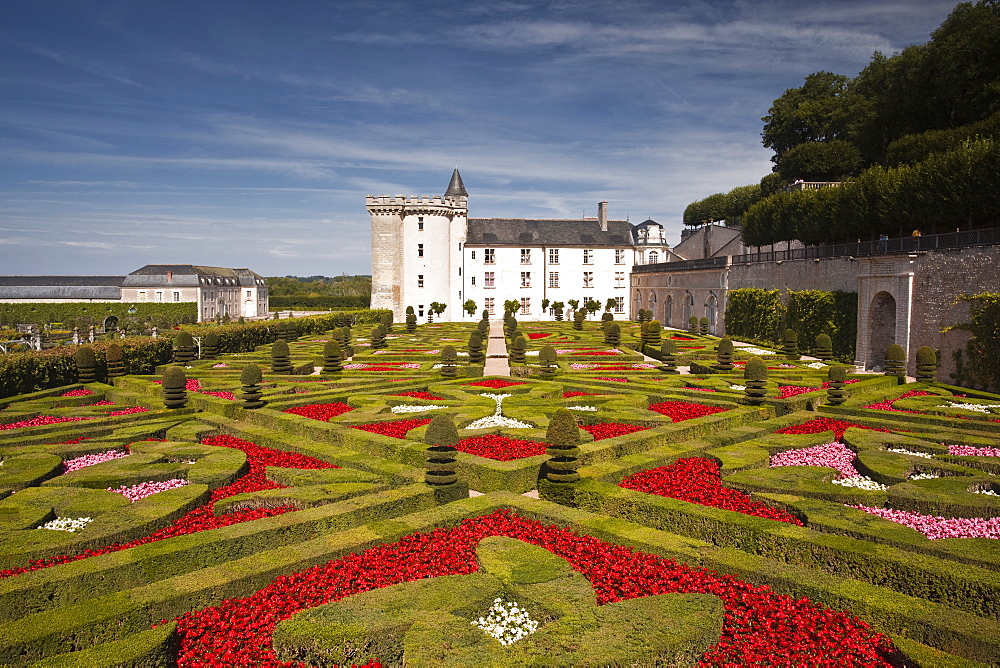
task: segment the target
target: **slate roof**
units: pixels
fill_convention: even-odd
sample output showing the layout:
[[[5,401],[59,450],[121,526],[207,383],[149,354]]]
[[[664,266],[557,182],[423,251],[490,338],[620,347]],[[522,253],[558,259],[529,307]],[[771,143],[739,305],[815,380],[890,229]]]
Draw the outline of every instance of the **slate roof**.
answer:
[[[36,300],[55,299],[86,300],[120,300],[120,286],[124,280],[125,276],[36,276],[0,276],[0,299],[32,299]]]
[[[454,197],[463,196],[468,197],[468,193],[466,190],[458,169],[455,168],[448,187],[444,195],[446,197]]]
[[[597,219],[516,219],[494,218],[468,218],[466,245],[513,245],[580,246],[630,246],[634,244],[633,227],[628,221],[608,220],[608,232],[603,232]]]
[[[0,286],[120,286],[124,280],[125,276],[70,276],[48,275],[33,275],[29,276],[0,276]]]
[[[251,286],[255,284],[255,280],[264,278],[247,268],[236,269],[185,264],[158,264],[156,265],[147,265],[129,274],[124,280],[123,285],[127,287],[152,287],[161,286],[184,287],[194,287],[200,285],[202,277],[215,279],[214,284],[245,285]],[[231,279],[236,282],[230,283],[224,279]],[[167,272],[171,273],[169,282]]]

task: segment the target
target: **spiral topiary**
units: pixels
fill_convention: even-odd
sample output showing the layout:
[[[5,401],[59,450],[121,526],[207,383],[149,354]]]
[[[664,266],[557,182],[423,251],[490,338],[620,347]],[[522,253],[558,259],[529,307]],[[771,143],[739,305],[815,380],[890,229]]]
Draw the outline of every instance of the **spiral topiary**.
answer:
[[[608,333],[606,338],[606,342],[613,347],[617,348],[619,346],[621,339],[621,326],[616,322],[611,322],[608,327]]]
[[[648,324],[646,345],[654,349],[658,348],[662,344],[661,332],[662,330],[661,325],[658,320],[653,319]]]
[[[186,376],[184,370],[180,367],[176,366],[172,366],[167,368],[164,372],[162,380],[162,388],[164,403],[165,407],[169,409],[177,409],[185,407],[187,403]]]
[[[116,343],[111,343],[105,351],[105,357],[107,364],[107,373],[109,384],[113,378],[125,376],[124,359],[123,349]]]
[[[350,326],[345,326],[340,329],[341,333],[341,337],[340,341],[345,359],[351,357],[354,353],[351,338],[352,334]]]
[[[717,363],[716,368],[722,371],[731,371],[733,367],[734,348],[732,340],[728,337],[724,337],[719,342],[717,346]]]
[[[919,382],[931,383],[936,382],[936,372],[938,367],[937,354],[935,350],[929,346],[921,346],[916,352],[916,380]]]
[[[258,365],[252,363],[246,365],[242,370],[240,375],[241,383],[241,392],[242,406],[247,409],[254,409],[262,407],[266,404],[262,399],[262,394],[260,386],[262,379],[262,372]]]
[[[527,344],[525,338],[522,336],[516,336],[513,341],[510,350],[509,359],[511,364],[524,365],[526,362],[526,356]]]
[[[815,337],[815,356],[822,361],[831,361],[833,357],[832,340],[830,336],[824,333],[821,333]]]
[[[585,315],[583,311],[578,309],[574,313],[574,322],[573,326],[574,330],[584,330],[583,324],[585,319]]]
[[[703,335],[709,335],[709,328],[710,322],[707,317],[702,317],[699,321],[699,333]]]
[[[660,347],[660,354],[662,365],[658,368],[663,372],[669,374],[678,374],[677,365],[678,349],[675,341],[671,339],[665,339]]]
[[[221,343],[219,335],[214,332],[210,332],[202,338],[202,358],[209,359],[213,359],[217,357],[220,351]]]
[[[478,364],[484,362],[484,348],[482,335],[478,329],[473,331],[470,335],[468,343],[469,362],[473,364]]]
[[[845,382],[847,378],[847,367],[841,366],[831,366],[828,371],[827,396],[827,403],[834,405],[838,405],[842,404],[846,401],[847,395],[845,387]]]
[[[197,348],[191,333],[182,329],[175,338],[174,341],[173,362],[177,364],[188,364],[196,359],[197,355]]]
[[[425,432],[424,441],[428,446],[426,450],[426,462],[425,483],[434,488],[437,501],[441,503],[468,497],[468,486],[458,481],[457,475],[456,448],[460,441],[458,431],[452,417],[445,414],[440,414],[433,417]]]
[[[551,378],[555,376],[558,370],[558,355],[554,347],[550,345],[545,345],[539,351],[539,362],[541,366],[541,375],[546,378]]]
[[[79,383],[91,383],[96,382],[97,366],[96,356],[92,348],[88,346],[82,346],[74,353],[74,360],[77,370]]]
[[[415,333],[417,326],[417,317],[412,311],[412,307],[408,307],[410,310],[405,317],[406,328],[408,333]]]
[[[801,358],[798,350],[798,335],[793,329],[786,329],[782,336],[782,351],[786,359],[793,360],[797,360]]]
[[[293,371],[288,344],[284,339],[279,339],[271,345],[271,362],[272,372],[276,374],[291,374]]]
[[[489,335],[490,324],[489,319],[485,318],[480,320],[477,326],[482,339],[487,339]]]
[[[339,372],[343,370],[343,352],[339,343],[335,340],[329,340],[323,347],[322,373],[326,374]]]
[[[453,346],[447,345],[442,348],[440,355],[442,365],[440,369],[441,375],[446,378],[454,378],[457,376],[458,368],[456,365],[457,359],[457,351]]]
[[[747,402],[752,405],[761,405],[766,395],[766,386],[768,375],[768,371],[765,363],[761,358],[754,356],[747,362],[744,373],[744,377],[745,393],[747,398]]]
[[[391,334],[393,331],[393,317],[391,312],[383,315],[380,320],[380,324],[383,329],[387,334]]]
[[[900,383],[905,378],[906,372],[906,353],[904,349],[897,344],[891,344],[887,349],[885,353],[885,376],[895,376],[900,379]]]
[[[545,467],[545,477],[549,482],[558,483],[573,483],[580,479],[578,472],[580,451],[579,446],[581,439],[578,426],[575,418],[570,411],[564,408],[560,408],[553,414],[547,429],[545,441],[549,446],[545,452],[549,457]]]
[[[372,350],[384,349],[387,348],[386,333],[382,326],[375,326],[370,333],[370,341]]]
[[[688,331],[692,333],[697,333],[699,324],[697,317],[692,315],[688,320]]]

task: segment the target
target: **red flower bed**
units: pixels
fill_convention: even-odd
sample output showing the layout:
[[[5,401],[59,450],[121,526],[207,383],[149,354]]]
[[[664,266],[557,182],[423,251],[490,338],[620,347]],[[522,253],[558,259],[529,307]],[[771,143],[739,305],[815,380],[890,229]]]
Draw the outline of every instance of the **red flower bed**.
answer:
[[[649,409],[667,416],[671,418],[674,423],[726,411],[728,409],[717,407],[704,405],[683,401],[668,401],[650,405]]]
[[[95,393],[89,389],[84,388],[80,389],[68,391],[61,394],[60,397],[65,397],[88,396],[92,395]]]
[[[412,391],[410,392],[406,392],[394,394],[391,396],[399,396],[423,399],[428,400],[443,400],[443,397],[437,396],[425,391]]]
[[[649,429],[649,427],[624,423],[602,423],[591,425],[583,425],[579,427],[592,435],[595,441],[628,434]]]
[[[905,393],[895,399],[879,402],[865,406],[865,408],[888,411],[901,412],[914,414],[918,414],[921,412],[903,409],[898,409],[893,406],[894,402],[907,398],[918,396],[936,396],[932,393],[918,390],[913,390]]]
[[[613,382],[625,383],[629,382],[627,378],[604,377],[593,377],[594,380],[608,381]]]
[[[363,425],[354,425],[353,428],[369,432],[401,439],[405,438],[407,432],[413,429],[430,423],[431,419],[427,418],[425,419],[408,419],[365,424]]]
[[[327,421],[334,417],[338,416],[355,409],[351,406],[342,402],[333,402],[331,403],[313,404],[297,407],[287,409],[283,412],[310,418],[322,421]]]
[[[866,426],[844,420],[839,420],[828,418],[816,418],[799,425],[795,425],[778,430],[773,433],[780,434],[812,434],[827,431],[833,431],[834,435],[836,441],[841,441],[846,430],[852,427],[873,430],[881,432],[889,432],[889,429],[867,427]]]
[[[687,386],[683,389],[690,390],[694,390],[708,392],[717,392],[717,390],[710,388],[706,388],[691,386]]]
[[[717,462],[704,458],[692,457],[679,459],[669,466],[643,471],[626,478],[618,485],[624,488],[682,500],[701,505],[729,510],[748,515],[781,521],[803,526],[799,520],[785,511],[754,501],[744,492],[723,487],[721,481],[720,467]]]
[[[687,341],[693,341],[696,339],[689,337],[675,335],[669,337],[674,340]]]
[[[576,356],[617,356],[619,353],[608,351],[595,351],[589,352],[576,350],[569,354]]]
[[[307,469],[339,468],[331,464],[305,455],[268,448],[228,435],[221,435],[203,439],[202,444],[239,449],[247,454],[248,473],[230,484],[212,491],[208,503],[190,511],[176,520],[170,525],[141,538],[125,543],[117,543],[97,549],[89,549],[73,555],[62,555],[31,561],[27,567],[0,571],[1,578],[129,548],[173,537],[221,527],[285,513],[297,509],[291,506],[243,510],[220,516],[214,515],[214,506],[217,501],[242,493],[283,488],[284,486],[266,479],[266,466]]]
[[[522,382],[514,382],[501,379],[487,379],[487,380],[465,383],[465,385],[470,386],[483,387],[495,389],[501,389],[512,386],[526,384]]]
[[[527,335],[530,340],[534,340],[550,336],[550,333],[535,332],[531,332],[527,334]]]
[[[40,415],[30,419],[4,424],[0,424],[0,430],[9,430],[27,427],[50,425],[65,422],[89,420],[97,419],[93,417],[65,417],[43,416]]]
[[[486,435],[463,438],[455,448],[459,451],[499,461],[508,461],[538,455],[545,453],[547,445],[540,442],[514,439],[496,434],[486,434]]]
[[[186,613],[177,619],[180,639],[179,666],[279,665],[270,640],[277,623],[301,611],[379,587],[430,577],[473,573],[478,569],[474,548],[483,537],[505,535],[541,546],[566,559],[593,584],[599,605],[659,593],[706,593],[721,597],[726,611],[721,639],[704,654],[700,666],[739,665],[815,665],[819,662],[840,665],[888,666],[887,657],[895,651],[888,639],[848,613],[834,611],[803,598],[795,599],[730,576],[691,566],[514,515],[507,510],[464,521],[459,527],[412,534],[394,543],[377,545],[362,552],[275,579],[270,585],[243,599],[225,599],[221,604]]]
[[[812,392],[829,389],[830,382],[825,380],[820,387],[784,386],[778,386],[779,398],[784,399],[804,393]],[[844,381],[845,384],[849,384],[859,382],[858,379],[852,379]]]
[[[598,393],[590,393],[578,391],[570,391],[565,393],[564,391],[563,398],[571,398],[581,396],[606,396]]]

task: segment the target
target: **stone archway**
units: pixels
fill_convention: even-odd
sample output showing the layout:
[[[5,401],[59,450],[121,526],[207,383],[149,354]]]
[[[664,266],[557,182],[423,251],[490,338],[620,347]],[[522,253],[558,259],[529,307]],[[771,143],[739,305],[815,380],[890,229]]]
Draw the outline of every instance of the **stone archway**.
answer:
[[[688,292],[685,296],[683,311],[683,315],[682,328],[688,328],[690,319],[693,314],[693,309],[694,303],[693,296]]]
[[[868,335],[869,367],[873,370],[879,371],[883,370],[885,352],[889,345],[896,343],[897,304],[895,299],[888,291],[880,291],[872,299],[868,315]]]
[[[663,324],[669,327],[673,327],[673,322],[672,318],[673,314],[673,300],[672,295],[668,295],[666,300],[664,303]]]
[[[717,335],[716,327],[717,323],[718,300],[714,293],[710,293],[706,306],[706,315],[709,320],[709,333],[713,335]]]

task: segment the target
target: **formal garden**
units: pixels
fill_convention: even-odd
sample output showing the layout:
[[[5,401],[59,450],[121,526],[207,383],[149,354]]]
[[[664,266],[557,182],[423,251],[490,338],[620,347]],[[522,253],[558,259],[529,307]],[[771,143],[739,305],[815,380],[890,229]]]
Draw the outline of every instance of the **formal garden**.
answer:
[[[906,378],[898,350],[889,349],[886,374],[861,374],[834,361],[828,338],[801,343],[791,330],[778,348],[760,348],[692,331],[665,330],[656,322],[574,320],[553,322],[393,323],[384,312],[173,330],[153,343],[120,339],[0,367],[18,393],[0,400],[0,664],[33,666],[268,665],[807,665],[978,666],[1000,661],[1000,396],[938,383],[934,351],[919,354],[917,380]],[[491,335],[506,345],[510,375],[483,376]]]

